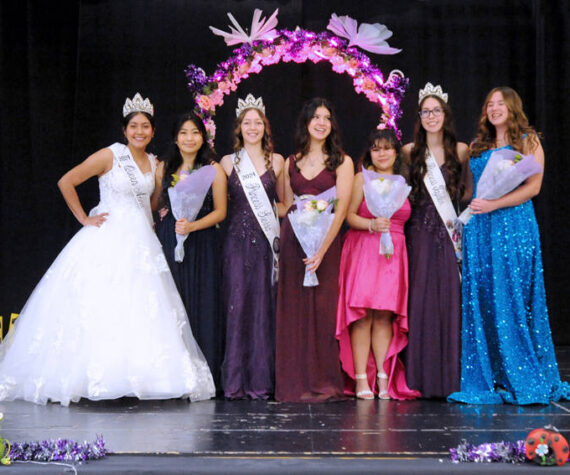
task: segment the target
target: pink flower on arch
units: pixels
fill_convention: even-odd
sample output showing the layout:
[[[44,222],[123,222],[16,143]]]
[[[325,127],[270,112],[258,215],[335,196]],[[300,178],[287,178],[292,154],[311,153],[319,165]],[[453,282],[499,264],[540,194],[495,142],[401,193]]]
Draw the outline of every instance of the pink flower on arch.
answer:
[[[216,89],[209,96],[211,101],[214,106],[219,106],[223,104],[223,93],[220,89]]]
[[[209,110],[214,110],[215,107],[210,99],[207,95],[199,95],[201,96],[197,96],[196,101],[199,106],[202,110],[206,110],[211,111]]]

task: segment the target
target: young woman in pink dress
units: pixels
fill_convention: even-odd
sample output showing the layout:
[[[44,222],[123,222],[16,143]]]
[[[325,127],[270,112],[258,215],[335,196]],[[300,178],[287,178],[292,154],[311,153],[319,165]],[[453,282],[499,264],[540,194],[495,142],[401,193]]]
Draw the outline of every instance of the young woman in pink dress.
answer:
[[[345,393],[354,394],[361,399],[373,399],[376,391],[380,399],[410,399],[421,396],[419,392],[409,389],[406,383],[404,367],[398,356],[407,344],[408,263],[404,231],[404,225],[412,213],[408,199],[391,218],[377,218],[372,215],[367,206],[363,190],[364,177],[361,171],[355,178],[346,219],[351,228],[346,235],[341,257],[339,284],[336,336],[339,341],[342,367],[348,377]],[[399,174],[401,165],[401,144],[392,130],[376,130],[370,136],[367,149],[361,161],[362,168],[386,175]],[[394,247],[394,254],[389,258],[379,253],[380,233],[390,231]]]

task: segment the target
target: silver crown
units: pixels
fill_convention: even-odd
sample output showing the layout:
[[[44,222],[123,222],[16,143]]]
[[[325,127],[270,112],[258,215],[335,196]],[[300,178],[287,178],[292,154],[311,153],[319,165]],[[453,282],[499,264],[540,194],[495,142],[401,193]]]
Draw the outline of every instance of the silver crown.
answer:
[[[444,93],[440,85],[434,86],[429,82],[427,82],[424,89],[420,89],[419,93],[419,97],[418,104],[420,104],[425,97],[430,96],[436,96],[443,100],[446,104],[448,100],[448,94]]]
[[[147,98],[143,100],[142,96],[138,92],[134,95],[133,99],[127,98],[123,107],[123,118],[130,114],[134,112],[145,112],[153,116],[154,114],[154,108],[149,99]]]
[[[255,108],[259,110],[265,114],[265,107],[261,96],[256,99],[251,93],[246,96],[245,100],[239,98],[238,101],[236,111],[236,118],[245,110],[251,108]]]

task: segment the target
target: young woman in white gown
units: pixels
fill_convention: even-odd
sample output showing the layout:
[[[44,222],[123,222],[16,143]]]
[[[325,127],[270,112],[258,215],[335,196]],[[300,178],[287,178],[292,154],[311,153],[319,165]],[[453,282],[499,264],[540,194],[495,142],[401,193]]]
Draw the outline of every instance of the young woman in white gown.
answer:
[[[64,248],[34,290],[11,331],[0,346],[0,400],[22,399],[41,404],[52,401],[67,405],[82,398],[97,400],[132,396],[142,399],[188,398],[193,401],[214,397],[215,390],[210,370],[192,335],[183,304],[177,291],[159,242],[152,228],[150,197],[155,187],[155,160],[145,151],[154,133],[153,105],[137,93],[132,101],[127,99],[123,111],[123,129],[128,145],[116,143],[95,153],[63,176],[58,184],[69,207],[83,227]],[[80,203],[75,187],[95,175],[99,176],[100,204],[87,215]]]

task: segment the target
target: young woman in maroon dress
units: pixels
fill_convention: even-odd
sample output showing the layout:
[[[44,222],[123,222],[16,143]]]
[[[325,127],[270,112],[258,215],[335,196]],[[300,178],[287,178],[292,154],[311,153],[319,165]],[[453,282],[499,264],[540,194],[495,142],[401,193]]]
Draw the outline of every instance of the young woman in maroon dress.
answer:
[[[291,204],[295,195],[300,196],[306,194],[316,195],[336,185],[337,201],[333,223],[320,248],[314,256],[306,257],[287,218],[282,222],[279,283],[277,307],[276,357],[276,389],[275,398],[280,401],[299,402],[315,402],[343,398],[343,383],[338,355],[338,345],[335,338],[335,321],[338,293],[338,277],[341,247],[339,231],[345,218],[350,196],[354,172],[352,160],[342,151],[336,118],[328,100],[317,98],[306,102],[298,119],[296,135],[296,154],[289,157],[285,165],[285,191],[286,203]],[[317,273],[319,285],[315,287],[304,287],[303,283],[306,264],[310,271]]]
[[[347,217],[347,221],[351,228],[346,235],[342,252],[340,270],[336,336],[339,341],[342,366],[349,379],[345,392],[361,399],[373,399],[375,389],[380,399],[411,399],[419,396],[419,392],[410,390],[406,384],[404,367],[397,355],[407,346],[408,263],[403,224],[410,218],[411,208],[408,200],[389,218],[374,217],[368,209],[363,190],[364,178],[361,171],[355,177]],[[368,147],[361,161],[362,168],[386,175],[400,174],[401,164],[401,144],[392,130],[376,130],[370,135]],[[380,233],[389,231],[394,245],[394,253],[389,259],[379,253]]]

